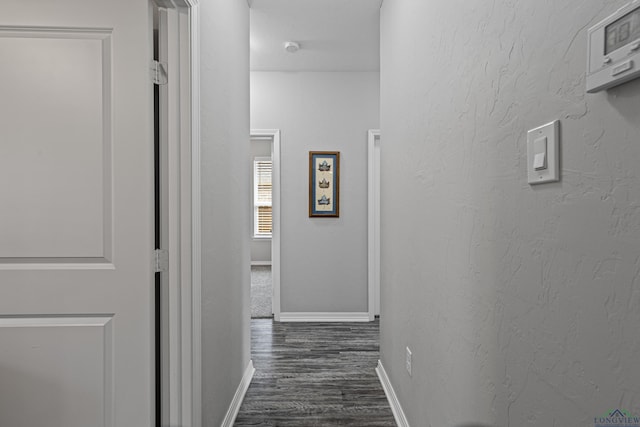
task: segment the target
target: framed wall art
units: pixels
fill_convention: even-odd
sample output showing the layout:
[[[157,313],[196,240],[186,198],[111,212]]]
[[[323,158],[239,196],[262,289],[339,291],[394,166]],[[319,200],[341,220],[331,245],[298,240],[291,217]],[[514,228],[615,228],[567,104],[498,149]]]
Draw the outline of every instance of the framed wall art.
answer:
[[[326,151],[309,151],[309,217],[339,217],[339,190],[340,164],[340,152]]]

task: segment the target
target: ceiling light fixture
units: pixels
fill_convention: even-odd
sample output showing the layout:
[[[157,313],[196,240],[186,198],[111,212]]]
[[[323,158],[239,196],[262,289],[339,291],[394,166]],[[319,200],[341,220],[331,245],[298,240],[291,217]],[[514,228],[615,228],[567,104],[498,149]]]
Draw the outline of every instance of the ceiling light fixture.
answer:
[[[284,47],[286,51],[290,53],[294,53],[298,51],[300,48],[300,47],[299,43],[291,41],[287,41],[289,42],[285,42]]]

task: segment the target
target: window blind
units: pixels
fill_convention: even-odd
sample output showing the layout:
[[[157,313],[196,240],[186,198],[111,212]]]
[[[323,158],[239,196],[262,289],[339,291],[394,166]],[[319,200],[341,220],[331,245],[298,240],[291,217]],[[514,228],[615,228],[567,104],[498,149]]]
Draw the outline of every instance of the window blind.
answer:
[[[255,158],[254,163],[254,234],[257,236],[270,236],[272,232],[272,161],[268,159]]]

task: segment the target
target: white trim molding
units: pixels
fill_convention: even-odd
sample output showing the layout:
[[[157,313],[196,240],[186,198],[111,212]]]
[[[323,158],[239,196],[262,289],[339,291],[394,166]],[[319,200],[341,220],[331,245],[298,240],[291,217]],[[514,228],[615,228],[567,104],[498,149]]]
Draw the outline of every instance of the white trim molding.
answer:
[[[272,262],[270,261],[251,261],[251,266],[271,266],[272,264]]]
[[[367,312],[281,312],[279,321],[284,322],[369,322],[369,316]]]
[[[220,427],[232,427],[235,421],[247,390],[249,387],[255,371],[252,360],[250,360],[230,405],[223,421]]]
[[[193,427],[202,427],[202,344],[201,340],[202,328],[201,291],[202,286],[201,237],[202,232],[201,211],[201,159],[200,106],[200,29],[199,0],[187,0],[190,6],[189,12],[190,48],[189,54],[190,66],[191,112],[191,238],[192,280],[190,305],[191,315],[190,333],[188,337],[191,341],[191,381],[190,385],[191,399],[191,422]]]
[[[281,141],[279,129],[251,129],[250,133],[251,139],[270,139],[272,143],[272,234],[271,238],[272,246],[271,264],[272,268],[272,308],[275,320],[280,322],[280,235],[281,231],[280,212],[280,200],[281,162],[280,147]]]
[[[396,422],[399,427],[410,427],[406,417],[395,392],[388,376],[380,360],[379,359],[376,371],[392,410]]]
[[[199,80],[199,57],[198,0],[154,0],[159,6],[159,60],[167,63],[169,74],[169,84],[161,87],[162,158],[164,156],[162,189],[166,205],[163,225],[163,248],[170,251],[168,272],[164,274],[168,280],[166,287],[166,309],[167,321],[162,352],[163,364],[163,379],[162,424],[201,427],[202,413],[201,409],[200,276],[200,172],[199,145],[200,141]]]

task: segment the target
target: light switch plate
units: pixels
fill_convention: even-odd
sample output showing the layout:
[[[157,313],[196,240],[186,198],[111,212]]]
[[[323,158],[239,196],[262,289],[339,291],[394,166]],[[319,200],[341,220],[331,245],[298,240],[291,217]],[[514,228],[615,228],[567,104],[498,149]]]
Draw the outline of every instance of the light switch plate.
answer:
[[[528,178],[528,183],[532,185],[550,182],[559,181],[559,121],[557,120],[528,131],[527,136],[527,156]],[[536,146],[535,141],[539,140],[546,137],[546,168],[537,170],[534,164],[536,155]]]

